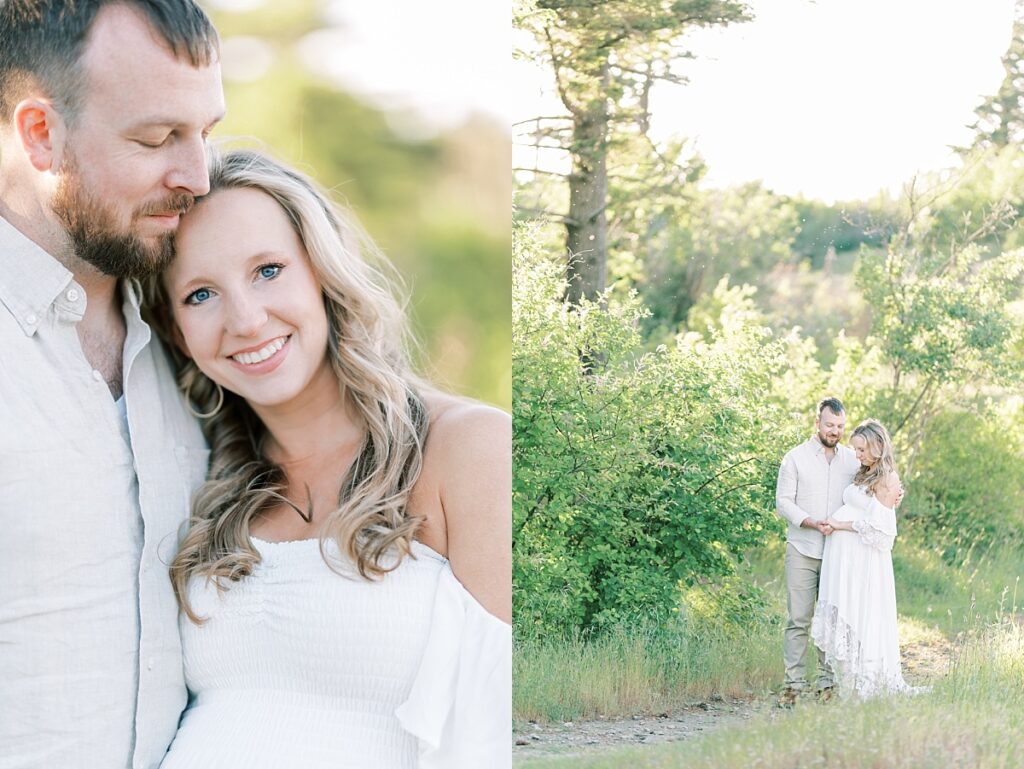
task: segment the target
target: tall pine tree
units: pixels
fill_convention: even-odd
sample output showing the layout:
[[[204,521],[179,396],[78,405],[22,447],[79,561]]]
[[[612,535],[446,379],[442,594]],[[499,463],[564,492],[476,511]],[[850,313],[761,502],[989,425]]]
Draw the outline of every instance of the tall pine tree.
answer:
[[[538,130],[538,138],[553,139],[571,154],[568,212],[561,218],[566,227],[566,244],[569,255],[567,300],[575,304],[584,298],[593,299],[605,288],[607,271],[609,182],[608,167],[609,146],[628,124],[647,131],[647,98],[654,81],[686,82],[670,70],[673,62],[691,55],[680,43],[681,36],[690,29],[748,20],[748,7],[736,0],[536,0],[534,12],[518,12],[517,23],[532,32],[539,46],[534,57],[551,68],[558,95],[568,114],[563,125]]]
[[[986,98],[975,111],[977,119],[970,127],[976,132],[971,149],[1003,148],[1012,144],[1020,144],[1024,139],[1024,3],[1018,0],[1015,5],[1015,16],[1012,37],[1009,47],[1002,60],[1006,74],[996,94]]]

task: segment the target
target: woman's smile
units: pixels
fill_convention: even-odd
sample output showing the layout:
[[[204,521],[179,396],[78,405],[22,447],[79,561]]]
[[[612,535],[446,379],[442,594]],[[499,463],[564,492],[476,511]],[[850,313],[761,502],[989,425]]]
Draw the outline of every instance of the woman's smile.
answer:
[[[248,374],[266,374],[277,369],[287,356],[290,347],[291,333],[284,336],[280,336],[269,341],[231,354],[227,356],[235,365],[238,369]]]

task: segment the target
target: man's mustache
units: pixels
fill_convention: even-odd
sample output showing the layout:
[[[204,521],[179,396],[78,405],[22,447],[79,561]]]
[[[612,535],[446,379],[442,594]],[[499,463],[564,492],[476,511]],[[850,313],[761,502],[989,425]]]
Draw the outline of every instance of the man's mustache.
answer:
[[[136,212],[137,217],[157,215],[186,214],[194,205],[195,201],[194,196],[186,193],[181,193],[170,196],[159,202],[148,204]]]

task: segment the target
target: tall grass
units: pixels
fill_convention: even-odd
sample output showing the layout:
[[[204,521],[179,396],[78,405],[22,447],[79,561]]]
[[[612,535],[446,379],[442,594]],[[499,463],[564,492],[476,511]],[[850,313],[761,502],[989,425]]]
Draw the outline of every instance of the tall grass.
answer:
[[[821,706],[799,706],[791,712],[769,711],[747,723],[692,742],[609,753],[594,757],[523,762],[522,769],[608,769],[626,766],[636,769],[791,769],[801,767],[828,769],[1017,769],[1024,765],[1024,635],[1019,624],[1007,620],[968,631],[947,679],[937,682],[931,693]]]
[[[688,628],[682,621],[670,627],[661,629],[647,625],[617,627],[600,636],[550,640],[530,639],[517,641],[513,659],[513,708],[517,719],[559,721],[663,712],[712,695],[749,696],[769,687],[778,670],[777,628],[768,623],[757,623],[742,640],[734,633]]]
[[[997,544],[987,548],[971,548],[974,554],[970,560],[957,566],[950,566],[943,560],[941,550],[914,541],[901,543],[894,554],[894,567],[897,589],[897,605],[902,615],[933,624],[951,636],[979,625],[999,621],[1002,615],[1019,611],[1019,601],[1024,601],[1024,590],[1018,591],[1024,571],[1024,556],[1019,545]]]
[[[659,713],[714,696],[760,698],[782,681],[781,645],[786,601],[782,571],[783,546],[776,542],[752,552],[740,571],[740,578],[755,588],[763,603],[738,622],[695,621],[696,613],[684,611],[694,595],[682,595],[683,612],[666,628],[641,622],[620,626],[598,635],[548,639],[517,637],[513,661],[515,719],[560,721]],[[939,551],[901,539],[894,554],[901,638],[904,643],[939,644],[953,649],[952,640],[1017,615],[1017,588],[1024,561],[1019,549],[993,548],[963,569],[945,564]],[[948,659],[941,672],[964,661]],[[958,654],[975,654],[974,647],[962,646]],[[715,592],[705,591],[705,599]]]

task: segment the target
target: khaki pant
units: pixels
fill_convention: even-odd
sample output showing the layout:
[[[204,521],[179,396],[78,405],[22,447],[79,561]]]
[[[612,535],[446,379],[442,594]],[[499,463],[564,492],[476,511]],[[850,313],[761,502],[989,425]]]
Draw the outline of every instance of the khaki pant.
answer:
[[[807,686],[806,675],[808,646],[812,644],[809,633],[818,593],[818,585],[821,568],[821,559],[810,558],[801,553],[791,544],[787,544],[785,563],[785,574],[788,598],[788,622],[785,629],[783,650],[785,670],[785,687],[803,691]],[[818,674],[817,689],[833,686],[833,675],[826,663],[822,651],[816,647],[818,663]]]

